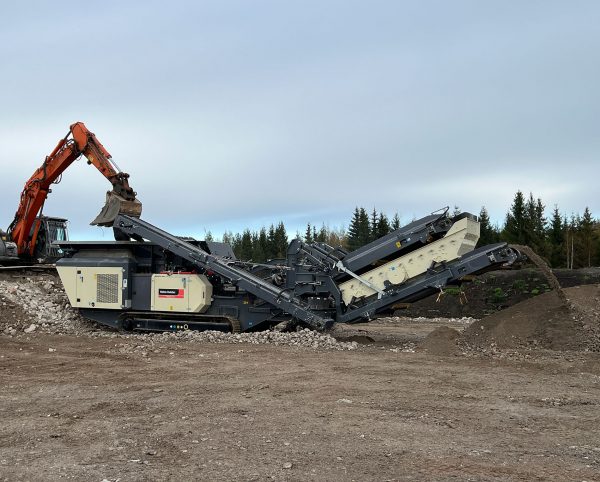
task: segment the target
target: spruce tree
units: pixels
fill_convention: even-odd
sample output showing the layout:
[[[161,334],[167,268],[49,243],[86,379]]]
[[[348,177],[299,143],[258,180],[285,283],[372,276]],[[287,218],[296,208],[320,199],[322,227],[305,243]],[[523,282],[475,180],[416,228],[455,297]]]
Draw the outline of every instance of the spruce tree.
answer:
[[[478,217],[480,225],[480,237],[477,246],[483,246],[496,243],[499,236],[496,230],[491,224],[488,212],[484,205],[482,207]]]
[[[322,226],[317,235],[315,239],[317,242],[321,242],[323,243],[327,241],[328,235],[328,231],[324,223]]]
[[[503,239],[511,243],[522,244],[526,244],[525,231],[526,218],[525,205],[525,199],[522,192],[518,189],[510,209],[506,216],[505,226],[502,235]]]
[[[348,246],[350,250],[354,250],[360,247],[360,211],[358,207],[356,207],[349,225],[348,232]]]
[[[242,235],[241,239],[240,254],[239,258],[245,261],[252,260],[253,252],[252,239],[252,235],[249,229],[245,229]]]
[[[379,214],[379,217],[377,225],[377,234],[376,239],[380,238],[388,234],[391,230],[389,222],[387,217],[383,212]]]
[[[552,214],[548,231],[548,240],[550,247],[550,251],[549,256],[550,260],[550,264],[553,268],[557,268],[566,266],[565,257],[564,241],[565,239],[563,220],[557,205],[555,205]]]
[[[242,235],[238,233],[234,234],[236,235],[232,235],[231,242],[231,246],[237,259],[243,259],[242,256]]]
[[[582,252],[582,266],[588,267],[592,267],[593,241],[594,232],[593,228],[594,222],[589,207],[586,207],[580,222],[580,233]]]
[[[266,255],[260,242],[260,236],[259,232],[252,232],[252,261],[259,263],[264,263],[266,260]]]
[[[366,245],[370,240],[371,233],[371,229],[368,215],[365,209],[361,207],[359,210],[359,247]]]
[[[535,209],[535,219],[534,228],[538,237],[543,240],[546,238],[547,223],[547,219],[544,215],[545,210],[545,206],[542,202],[541,198],[538,197],[536,202]]]
[[[305,243],[309,243],[313,242],[313,235],[311,226],[310,222],[306,224],[308,225],[307,226],[304,238]]]
[[[267,232],[264,226],[263,226],[260,231],[258,237],[258,243],[260,247],[260,251],[262,252],[264,259],[266,262],[269,258],[268,250],[269,252],[268,239]]]
[[[370,222],[369,223],[370,225],[369,242],[374,240],[377,239],[378,235],[378,214],[375,208],[373,208],[373,210],[371,214]]]
[[[280,221],[275,229],[274,238],[276,253],[275,257],[280,258],[285,258],[287,255],[287,251],[288,243],[286,230],[283,222]]]
[[[267,249],[266,254],[268,259],[273,259],[277,257],[276,237],[275,234],[275,225],[271,224],[268,231],[267,238]]]
[[[393,231],[397,230],[401,227],[400,218],[397,212],[393,215],[395,216],[392,218],[391,226],[391,230]]]

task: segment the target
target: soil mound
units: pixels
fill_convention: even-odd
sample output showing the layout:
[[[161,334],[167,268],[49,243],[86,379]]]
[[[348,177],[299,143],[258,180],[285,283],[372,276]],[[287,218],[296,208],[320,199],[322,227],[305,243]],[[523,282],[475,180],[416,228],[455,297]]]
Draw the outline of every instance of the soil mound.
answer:
[[[600,307],[600,288],[596,285],[590,285],[549,292],[527,300],[475,322],[464,331],[462,340],[470,345],[482,347],[494,344],[500,348],[515,348],[525,346],[536,346],[558,350],[575,350],[590,349],[596,351],[600,348],[598,333],[598,311]]]
[[[419,345],[418,349],[436,355],[452,355],[458,353],[459,349],[457,342],[460,337],[460,333],[452,328],[444,326],[440,326],[431,332]]]

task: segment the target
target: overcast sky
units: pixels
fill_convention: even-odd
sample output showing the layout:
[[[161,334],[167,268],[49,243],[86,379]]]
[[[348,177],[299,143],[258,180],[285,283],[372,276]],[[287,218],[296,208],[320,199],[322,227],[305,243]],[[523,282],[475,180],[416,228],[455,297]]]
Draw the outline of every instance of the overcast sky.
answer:
[[[284,221],[292,233],[310,223],[347,224],[355,205],[399,214],[405,223],[448,204],[476,214],[484,204],[494,220],[501,221],[517,189],[541,197],[550,211],[555,203],[567,214],[589,207],[596,216],[600,215],[600,162],[600,2],[594,1],[275,1],[106,1],[98,2],[0,2],[0,225],[5,229],[14,216],[22,186],[74,121],[84,121],[127,173],[144,206],[144,219],[177,234],[201,235]],[[101,208],[109,183],[92,167],[80,160],[69,169],[46,203],[45,214],[68,217],[73,239],[111,239],[111,231],[86,226]]]

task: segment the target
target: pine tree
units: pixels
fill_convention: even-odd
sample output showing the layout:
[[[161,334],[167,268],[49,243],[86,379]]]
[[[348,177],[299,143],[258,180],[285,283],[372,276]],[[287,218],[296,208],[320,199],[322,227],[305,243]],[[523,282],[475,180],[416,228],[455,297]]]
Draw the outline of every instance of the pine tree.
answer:
[[[369,216],[363,207],[357,207],[354,212],[350,225],[348,233],[348,246],[351,251],[360,248],[369,242],[371,235]]]
[[[260,238],[258,232],[252,232],[252,260],[257,263],[264,263],[266,260],[266,256],[261,244],[260,243]]]
[[[586,206],[580,224],[580,235],[583,255],[582,266],[588,267],[592,267],[593,238],[594,232],[593,228],[595,224],[588,206]]]
[[[400,218],[397,212],[393,215],[395,216],[392,218],[391,226],[391,230],[393,231],[397,230],[401,227]]]
[[[306,243],[310,243],[313,242],[313,235],[311,226],[310,221],[308,224],[307,222],[307,227],[305,233],[304,240]]]
[[[531,192],[525,206],[525,213],[523,237],[524,243],[529,246],[539,255],[547,258],[550,254],[547,248],[546,237],[546,227],[547,221],[544,215],[544,211],[545,207],[540,198],[535,200]]]
[[[368,215],[365,209],[361,207],[359,211],[359,240],[360,244],[359,247],[367,244],[370,240],[371,233],[371,229]]]
[[[564,250],[565,234],[564,232],[565,228],[561,215],[557,205],[555,205],[552,215],[548,232],[548,240],[550,244],[550,263],[552,267],[556,268],[565,266],[565,248]]]
[[[568,220],[566,215],[564,215],[563,220],[563,227],[565,235],[565,246],[564,244],[566,262],[566,266],[569,270],[573,268],[574,236],[574,228],[572,223],[574,216],[571,217],[571,222]]]
[[[542,202],[541,198],[537,198],[535,209],[535,220],[534,227],[537,237],[541,239],[545,239],[547,234],[546,232],[547,226],[547,219],[544,215],[545,210],[545,206]]]
[[[388,234],[391,230],[389,222],[387,217],[384,213],[380,213],[377,225],[377,234],[376,239],[380,238]]]
[[[242,235],[238,233],[234,234],[236,235],[232,235],[231,242],[231,246],[237,259],[243,259],[242,256]]]
[[[525,231],[526,218],[525,205],[525,200],[522,192],[518,190],[515,196],[509,212],[507,214],[504,228],[502,234],[503,239],[511,243],[526,244]]]
[[[325,225],[326,224],[323,224],[317,235],[315,239],[318,242],[326,242],[328,237],[328,231]]]
[[[260,251],[262,252],[264,259],[266,262],[269,258],[268,254],[269,246],[267,233],[265,227],[263,226],[260,231],[258,237],[258,243],[260,247]]]
[[[361,246],[360,241],[360,211],[358,207],[356,207],[349,225],[348,234],[348,246],[350,250],[355,250]]]
[[[373,210],[371,214],[370,222],[369,223],[370,225],[369,242],[374,240],[377,239],[378,235],[378,214],[375,208],[373,208]]]
[[[583,257],[580,228],[581,230],[581,215],[573,213],[569,222],[568,233],[570,247],[567,248],[570,250],[569,257],[570,255],[570,268],[573,269],[581,268],[583,265]]]
[[[286,230],[283,222],[280,221],[275,229],[274,238],[275,247],[276,253],[276,258],[285,258],[287,255],[287,251],[288,243]]]
[[[499,235],[495,228],[491,224],[491,223],[487,209],[483,205],[479,213],[480,233],[480,237],[477,246],[483,246],[496,243],[498,242]]]
[[[267,259],[273,259],[277,257],[277,252],[275,232],[275,225],[271,224],[268,231],[267,238],[267,249],[266,251]]]
[[[239,259],[246,261],[252,260],[253,252],[252,235],[249,229],[245,229],[242,235],[241,239],[240,254]]]
[[[564,238],[563,227],[563,221],[559,209],[557,205],[555,205],[553,210],[548,233],[549,239],[553,245],[559,245],[563,242]]]

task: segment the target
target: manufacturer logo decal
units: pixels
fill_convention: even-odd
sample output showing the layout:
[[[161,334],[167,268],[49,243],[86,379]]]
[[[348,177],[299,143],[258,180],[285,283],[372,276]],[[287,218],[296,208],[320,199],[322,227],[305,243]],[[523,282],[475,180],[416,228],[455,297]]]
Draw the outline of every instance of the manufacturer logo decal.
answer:
[[[184,298],[185,289],[160,289],[159,287],[158,293],[158,297],[161,298]]]

